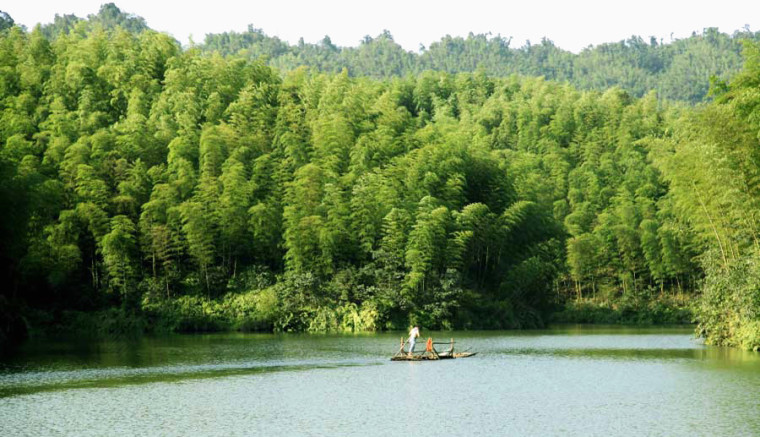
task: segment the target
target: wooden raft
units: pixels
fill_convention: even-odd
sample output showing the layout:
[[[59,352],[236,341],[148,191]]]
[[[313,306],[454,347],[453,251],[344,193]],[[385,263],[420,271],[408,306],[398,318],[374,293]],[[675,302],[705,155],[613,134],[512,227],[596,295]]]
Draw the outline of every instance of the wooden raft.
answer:
[[[404,352],[405,340],[402,336],[399,350],[391,359],[391,361],[420,361],[427,360],[432,361],[436,360],[462,358],[473,356],[477,352],[454,352],[454,342],[453,337],[449,343],[434,343],[432,338],[428,338],[424,352],[417,354]],[[446,351],[439,353],[434,346],[436,344],[449,344],[450,348]]]

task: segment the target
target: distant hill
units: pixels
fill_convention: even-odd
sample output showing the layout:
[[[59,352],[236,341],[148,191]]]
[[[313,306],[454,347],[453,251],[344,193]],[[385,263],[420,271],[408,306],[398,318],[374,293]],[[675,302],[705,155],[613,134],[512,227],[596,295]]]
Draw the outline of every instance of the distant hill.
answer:
[[[648,40],[635,36],[623,41],[588,47],[578,54],[563,50],[546,38],[536,45],[528,43],[515,49],[508,38],[471,33],[467,38],[446,36],[417,53],[404,50],[387,31],[374,38],[367,36],[358,47],[336,47],[327,36],[318,44],[299,43],[294,46],[249,25],[248,31],[242,33],[232,32],[207,35],[201,49],[208,52],[218,52],[224,55],[241,55],[251,58],[265,57],[269,64],[283,70],[290,70],[304,65],[328,72],[336,72],[346,68],[351,75],[377,77],[403,76],[431,70],[453,73],[481,70],[491,76],[508,76],[514,74],[529,76],[543,76],[548,79],[568,82],[581,89],[603,90],[618,86],[635,96],[641,96],[654,89],[661,98],[695,103],[703,100],[708,92],[711,75],[726,80],[742,68],[742,39],[759,40],[759,34],[744,30],[729,35],[712,28],[666,44],[653,38]]]
[[[724,81],[742,69],[742,40],[760,40],[760,32],[752,32],[746,29],[729,34],[720,32],[715,28],[708,28],[687,38],[665,43],[652,37],[647,40],[637,35],[626,40],[587,47],[578,54],[564,50],[546,38],[535,44],[528,42],[520,47],[513,47],[511,39],[483,34],[470,34],[466,38],[446,36],[415,53],[406,50],[395,42],[390,32],[386,31],[376,37],[366,36],[357,47],[338,47],[326,36],[317,44],[306,43],[302,40],[292,45],[249,24],[247,31],[207,34],[202,44],[197,46],[202,52],[241,56],[250,59],[262,59],[282,71],[288,71],[304,66],[327,72],[338,72],[346,68],[350,76],[363,76],[379,78],[400,77],[429,70],[452,73],[481,71],[490,76],[503,77],[512,75],[537,76],[569,83],[581,89],[602,91],[616,86],[639,98],[654,89],[661,99],[694,103],[702,102],[708,94],[711,76]],[[42,25],[40,30],[49,39],[55,39],[57,35],[70,32],[79,25],[86,31],[96,26],[108,29],[119,27],[137,34],[149,28],[143,18],[122,11],[113,3],[108,3],[85,19],[70,15],[56,15],[53,23]],[[5,13],[3,22],[12,26],[13,19]]]

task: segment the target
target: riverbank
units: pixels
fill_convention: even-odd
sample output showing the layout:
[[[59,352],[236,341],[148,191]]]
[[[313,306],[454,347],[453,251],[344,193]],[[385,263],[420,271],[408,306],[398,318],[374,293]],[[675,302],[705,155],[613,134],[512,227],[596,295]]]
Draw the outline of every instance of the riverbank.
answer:
[[[588,299],[568,302],[558,311],[551,314],[548,320],[552,323],[612,324],[627,325],[675,325],[696,324],[696,300],[682,297],[660,297],[649,300],[602,301]]]
[[[237,332],[281,332],[286,331],[320,333],[331,332],[336,333],[367,332],[405,329],[406,327],[383,322],[374,308],[349,304],[333,308],[326,307],[304,308],[300,314],[285,313],[272,296],[260,292],[256,293],[230,294],[215,300],[193,295],[169,301],[144,302],[139,309],[112,308],[89,312],[75,311],[63,311],[56,313],[30,311],[24,319],[32,337],[56,336],[61,334],[107,338],[127,337],[158,333]],[[672,325],[687,325],[695,323],[694,301],[682,297],[616,302],[585,300],[568,302],[543,318],[546,323],[558,324],[634,325],[641,326]],[[310,322],[288,325],[295,318]]]
[[[11,302],[4,296],[0,295],[0,357],[10,352],[28,338],[28,324],[21,314],[20,306],[18,304]]]
[[[129,309],[115,307],[93,311],[66,311],[52,312],[27,310],[24,320],[32,337],[63,335],[81,335],[93,337],[114,338],[160,333],[243,332],[307,332],[314,333],[337,332],[371,332],[392,329],[405,329],[406,325],[397,327],[388,323],[380,326],[377,311],[371,304],[356,305],[352,303],[294,308],[281,304],[275,295],[267,289],[244,293],[230,293],[216,299],[199,296],[184,296],[170,300],[144,300],[139,307]]]

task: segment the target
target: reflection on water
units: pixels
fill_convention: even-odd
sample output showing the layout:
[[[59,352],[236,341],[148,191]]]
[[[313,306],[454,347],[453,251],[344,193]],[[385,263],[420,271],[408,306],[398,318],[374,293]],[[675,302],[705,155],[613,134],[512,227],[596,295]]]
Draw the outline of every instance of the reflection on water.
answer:
[[[42,341],[27,344],[20,354],[0,364],[0,435],[386,435],[398,432],[425,435],[509,435],[760,435],[760,353],[704,346],[688,328],[636,328],[571,326],[542,331],[431,333],[439,341],[455,336],[458,348],[479,352],[474,358],[436,362],[390,362],[402,333],[348,336],[241,334],[174,336],[126,341]]]

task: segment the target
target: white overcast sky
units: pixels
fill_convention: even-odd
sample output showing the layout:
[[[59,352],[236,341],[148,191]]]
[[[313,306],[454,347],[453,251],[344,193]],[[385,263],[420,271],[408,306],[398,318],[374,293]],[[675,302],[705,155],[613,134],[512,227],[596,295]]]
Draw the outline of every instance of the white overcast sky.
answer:
[[[328,34],[335,45],[356,46],[364,35],[376,36],[386,29],[392,33],[396,42],[408,50],[417,51],[421,43],[426,46],[446,35],[466,37],[468,33],[489,33],[513,38],[512,47],[521,47],[528,39],[535,44],[545,36],[562,48],[576,52],[589,45],[617,41],[636,35],[644,37],[654,36],[668,42],[672,38],[684,38],[707,27],[717,27],[724,32],[731,33],[748,25],[755,32],[760,25],[760,0],[689,1],[677,0],[564,0],[496,1],[474,0],[377,0],[369,2],[341,0],[253,0],[245,1],[217,0],[205,1],[121,0],[114,2],[122,11],[142,16],[151,28],[169,33],[185,44],[191,34],[195,42],[202,42],[206,34],[228,31],[244,31],[249,23],[269,34],[295,44],[301,36],[307,42],[317,42]],[[0,6],[17,22],[31,29],[36,23],[51,23],[56,14],[73,14],[82,17],[98,11],[103,0],[13,0]]]

